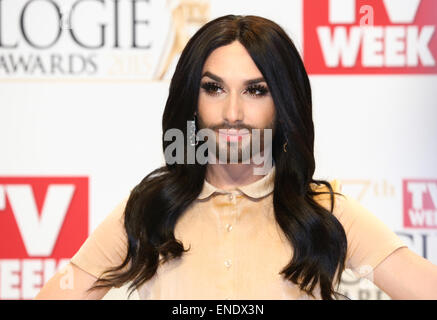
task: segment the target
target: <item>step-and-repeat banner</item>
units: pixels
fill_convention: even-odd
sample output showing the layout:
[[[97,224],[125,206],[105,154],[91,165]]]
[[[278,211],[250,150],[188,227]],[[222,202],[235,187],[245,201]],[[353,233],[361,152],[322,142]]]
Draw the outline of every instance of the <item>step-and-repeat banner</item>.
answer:
[[[181,0],[0,0],[0,299],[31,299],[54,273],[65,265],[92,231],[147,173],[164,163],[161,147],[161,119],[171,77],[181,51],[191,35],[209,20],[227,14],[260,15],[275,21],[286,30],[303,56],[313,89],[314,119],[316,130],[316,178],[339,179],[343,182],[343,192],[357,199],[399,235],[412,250],[437,264],[437,33],[437,0],[247,0],[243,1]],[[387,295],[367,280],[354,278],[349,271],[342,278],[341,291],[352,299],[389,299]],[[126,288],[110,290],[106,298],[126,299]]]

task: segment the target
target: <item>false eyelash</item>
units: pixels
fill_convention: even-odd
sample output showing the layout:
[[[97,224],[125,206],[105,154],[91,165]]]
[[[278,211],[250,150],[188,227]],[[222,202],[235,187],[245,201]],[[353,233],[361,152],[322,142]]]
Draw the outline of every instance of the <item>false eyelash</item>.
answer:
[[[217,83],[213,82],[205,82],[201,84],[201,88],[203,88],[208,94],[212,95],[216,95],[219,93],[215,92],[217,89],[224,90],[222,86]],[[251,95],[257,97],[265,96],[269,91],[267,87],[263,85],[257,84],[253,84],[246,88],[246,91],[257,90],[261,93],[258,95],[248,93]]]
[[[201,84],[201,88],[202,88],[207,91],[208,94],[216,95],[217,93],[215,91],[216,89],[220,89],[223,90],[224,88],[218,84],[213,82],[206,82]],[[213,89],[215,90],[212,90]]]
[[[249,86],[246,90],[246,91],[253,90],[257,90],[261,93],[258,95],[253,95],[256,96],[262,96],[266,95],[269,91],[267,87],[263,85],[256,84]]]

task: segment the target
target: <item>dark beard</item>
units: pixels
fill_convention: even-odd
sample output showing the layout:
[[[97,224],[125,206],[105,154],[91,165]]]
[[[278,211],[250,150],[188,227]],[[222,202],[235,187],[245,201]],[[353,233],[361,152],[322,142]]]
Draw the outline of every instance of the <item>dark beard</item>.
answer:
[[[218,163],[223,163],[223,154],[226,153],[226,163],[250,163],[253,156],[257,155],[258,153],[263,154],[266,147],[270,147],[273,140],[274,131],[274,121],[264,128],[256,128],[244,125],[235,126],[231,126],[223,124],[212,126],[206,125],[198,115],[198,130],[206,128],[215,132],[215,147],[213,153],[213,155]],[[249,133],[249,137],[244,136],[240,141],[225,141],[221,142],[219,137],[217,137],[220,129],[232,129],[241,130],[246,129]],[[271,141],[267,141],[268,145],[265,145],[265,134],[264,129],[272,129],[272,137]],[[253,135],[253,129],[259,129],[259,135]],[[258,143],[260,149],[255,152],[254,147]],[[222,156],[222,162],[218,162]],[[234,154],[234,158],[230,156]]]

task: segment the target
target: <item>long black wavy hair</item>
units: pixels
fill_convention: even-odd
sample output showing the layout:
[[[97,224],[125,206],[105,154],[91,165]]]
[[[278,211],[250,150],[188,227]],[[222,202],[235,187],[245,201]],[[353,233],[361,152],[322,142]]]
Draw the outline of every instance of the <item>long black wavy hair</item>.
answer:
[[[344,269],[347,246],[346,236],[342,226],[333,214],[335,193],[328,181],[312,179],[315,169],[314,149],[314,127],[312,117],[312,99],[309,79],[299,54],[292,41],[280,26],[270,20],[256,16],[245,16],[227,15],[208,22],[189,40],[180,57],[170,84],[168,97],[162,119],[163,134],[162,139],[163,150],[173,142],[164,140],[164,133],[169,129],[176,128],[188,135],[186,122],[192,120],[197,107],[202,68],[207,57],[216,48],[238,41],[245,47],[266,81],[271,92],[276,109],[275,130],[272,146],[272,154],[275,166],[273,201],[276,221],[292,246],[293,254],[289,262],[280,272],[284,278],[298,285],[301,290],[313,296],[316,285],[320,284],[320,295],[322,299],[333,299],[337,298],[336,285],[340,284],[341,275]],[[118,287],[130,281],[130,293],[155,275],[159,264],[182,256],[189,248],[185,249],[183,243],[174,237],[174,229],[179,217],[196,199],[202,189],[207,165],[197,164],[188,164],[186,160],[184,164],[167,164],[151,172],[132,190],[126,205],[124,224],[128,239],[127,255],[121,265],[108,270],[99,278],[91,289],[102,287]],[[325,209],[313,197],[321,193],[310,187],[312,183],[328,186],[331,203],[330,210]],[[283,152],[283,145],[287,141],[287,152]]]

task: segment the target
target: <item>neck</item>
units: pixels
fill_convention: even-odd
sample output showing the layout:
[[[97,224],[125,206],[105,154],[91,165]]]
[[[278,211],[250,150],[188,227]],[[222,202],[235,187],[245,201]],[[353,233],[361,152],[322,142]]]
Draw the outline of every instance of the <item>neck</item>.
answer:
[[[229,190],[234,189],[239,186],[243,186],[254,182],[264,177],[264,175],[258,175],[254,174],[254,168],[258,167],[262,167],[262,164],[258,165],[251,163],[249,164],[208,164],[206,170],[206,179],[209,183],[218,188],[225,190]]]

